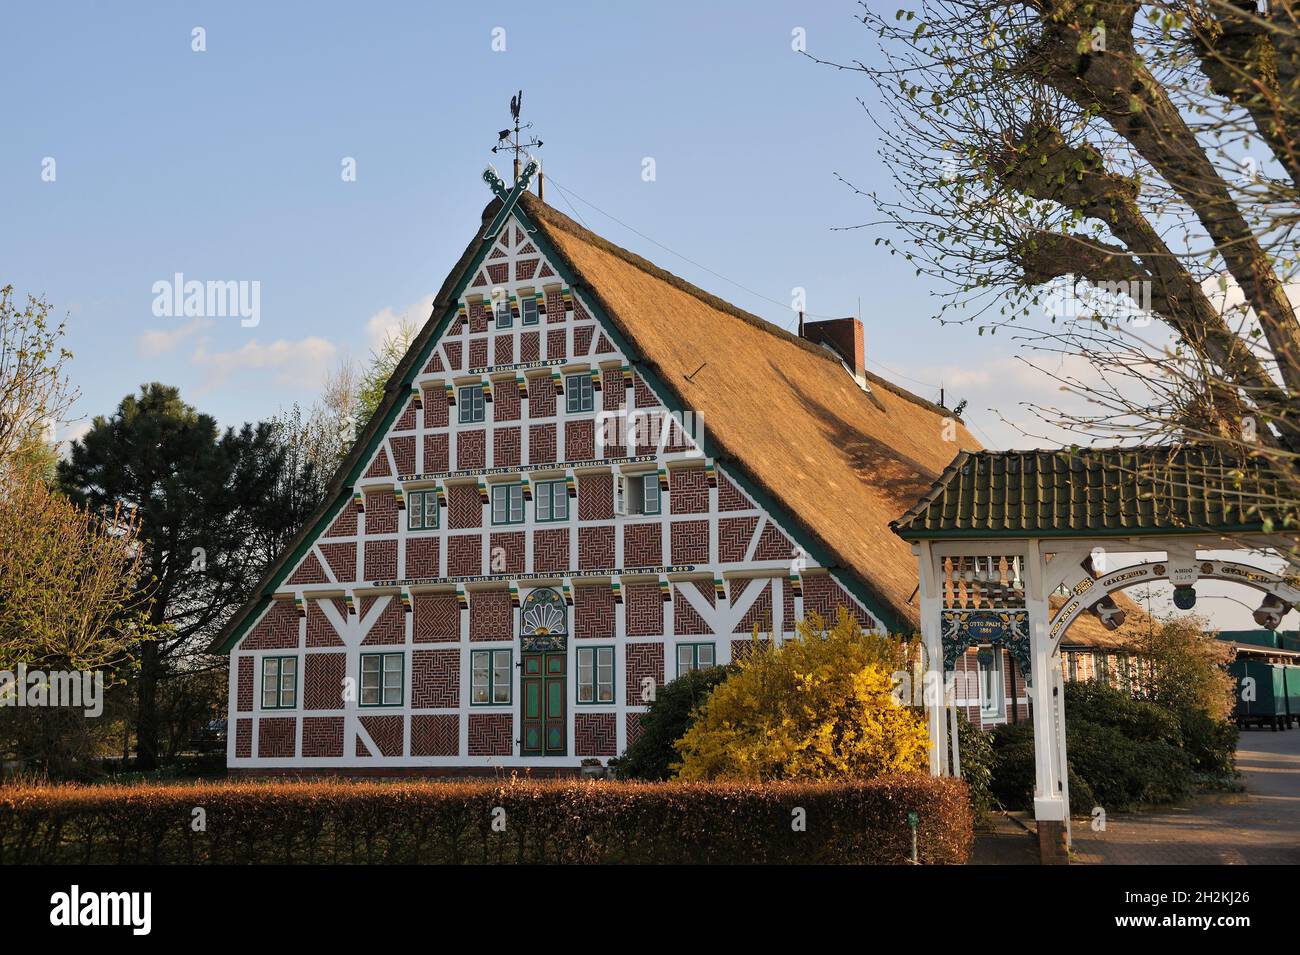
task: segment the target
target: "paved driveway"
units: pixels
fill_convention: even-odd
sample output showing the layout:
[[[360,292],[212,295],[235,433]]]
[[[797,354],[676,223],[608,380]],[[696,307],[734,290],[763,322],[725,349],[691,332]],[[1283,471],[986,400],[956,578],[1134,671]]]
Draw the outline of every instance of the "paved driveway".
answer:
[[[1245,795],[1201,797],[1184,806],[1157,811],[1109,816],[1105,832],[1093,832],[1085,819],[1075,821],[1073,863],[1082,864],[1300,864],[1300,728],[1279,732],[1253,729],[1242,732],[1238,747],[1238,769],[1244,773]]]

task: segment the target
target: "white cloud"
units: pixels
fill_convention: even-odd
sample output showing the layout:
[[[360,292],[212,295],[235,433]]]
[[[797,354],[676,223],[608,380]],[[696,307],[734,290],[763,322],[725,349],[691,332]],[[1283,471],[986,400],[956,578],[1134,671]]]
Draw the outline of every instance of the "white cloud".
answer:
[[[327,371],[336,360],[339,349],[331,342],[316,335],[296,340],[282,339],[267,343],[254,340],[236,349],[223,351],[210,351],[208,340],[201,341],[192,358],[192,363],[207,370],[206,388],[211,388],[242,372],[271,372],[274,383],[287,386],[314,388],[319,387]]]
[[[430,315],[435,295],[431,293],[418,301],[402,308],[386,307],[369,318],[365,324],[367,344],[370,349],[379,349],[389,337],[397,332],[404,324],[422,328]]]
[[[138,352],[145,357],[153,357],[172,352],[184,342],[212,323],[209,319],[195,318],[189,322],[168,328],[148,331],[139,336],[137,343]]]

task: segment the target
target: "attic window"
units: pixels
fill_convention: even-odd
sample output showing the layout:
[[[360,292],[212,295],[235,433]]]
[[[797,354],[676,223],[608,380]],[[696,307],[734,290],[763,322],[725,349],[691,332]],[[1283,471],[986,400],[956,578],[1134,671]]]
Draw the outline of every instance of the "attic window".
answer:
[[[643,474],[624,475],[620,474],[614,475],[615,512],[624,515],[653,515],[661,513],[661,493],[657,472],[650,472]]]
[[[522,322],[523,325],[534,325],[538,324],[539,316],[536,298],[533,292],[529,291],[521,292]]]
[[[495,322],[498,329],[511,328],[513,323],[513,317],[508,297],[502,289],[502,294],[494,295],[493,303]]]

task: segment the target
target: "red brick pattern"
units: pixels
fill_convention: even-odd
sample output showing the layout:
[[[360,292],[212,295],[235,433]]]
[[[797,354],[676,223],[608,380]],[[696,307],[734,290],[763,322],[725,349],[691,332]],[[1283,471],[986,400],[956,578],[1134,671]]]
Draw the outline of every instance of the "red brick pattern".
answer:
[[[730,641],[732,662],[744,662],[758,650],[769,646],[770,640],[760,638],[756,645],[752,638],[734,639]],[[764,631],[760,630],[760,634]]]
[[[411,756],[459,756],[459,716],[455,714],[425,714],[411,716]]]
[[[536,331],[522,333],[520,341],[520,362],[530,362],[540,360],[540,333]]]
[[[492,574],[525,573],[525,533],[521,532],[499,532],[491,534],[489,540],[489,569]]]
[[[533,278],[538,265],[538,259],[534,259],[516,260],[515,267],[515,276],[517,281],[525,281]]]
[[[482,573],[482,536],[477,534],[453,536],[447,537],[447,572],[450,577],[475,576]]]
[[[533,563],[532,572],[537,573],[569,570],[569,550],[570,533],[568,528],[537,529],[533,534]]]
[[[564,305],[561,287],[555,286],[546,290],[547,312],[547,324],[563,323],[568,318]],[[548,267],[543,274],[543,276],[551,274]]]
[[[469,367],[474,368],[480,368],[488,366],[488,342],[486,338],[476,338],[469,341]]]
[[[345,718],[340,716],[329,717],[303,717],[303,729],[302,756],[316,758],[342,757],[344,753],[344,726]]]
[[[672,564],[696,564],[707,563],[709,558],[709,522],[705,520],[673,521],[670,530]]]
[[[314,552],[309,552],[287,582],[291,585],[298,584],[326,583],[327,579],[324,569]]]
[[[712,632],[708,625],[681,591],[683,586],[691,586],[687,584],[673,586],[674,632],[679,635],[706,635]]]
[[[624,542],[623,567],[648,567],[657,566],[662,563],[662,528],[659,522],[624,525]]]
[[[509,592],[503,591],[476,591],[469,594],[469,610],[470,616],[469,637],[470,641],[483,640],[508,640],[514,638],[513,613]]]
[[[390,449],[398,476],[415,474],[415,436],[403,436],[389,438]]]
[[[719,561],[724,563],[743,562],[758,519],[755,515],[750,517],[728,518],[719,518]]]
[[[406,542],[404,578],[431,578],[439,576],[439,537],[431,535],[423,535],[418,537],[408,538]]]
[[[276,599],[271,601],[266,613],[241,641],[240,649],[247,650],[291,649],[299,647],[299,628],[297,611],[293,600]]]
[[[403,738],[404,726],[404,717],[397,715],[386,715],[384,716],[362,716],[358,719],[382,756],[403,756],[404,744]]]
[[[493,364],[498,365],[509,364],[514,361],[514,336],[510,334],[501,334],[494,337],[493,354]]]
[[[352,503],[348,501],[323,536],[328,537],[348,537],[355,536],[357,532],[357,513]]]
[[[571,420],[565,422],[565,447],[564,458],[568,461],[591,460],[595,458],[595,437],[594,421],[587,419],[582,420]]]
[[[770,519],[761,532],[754,556],[756,560],[788,560],[794,557],[795,549],[790,540]]]
[[[397,529],[397,511],[395,495],[391,490],[368,491],[365,496],[365,531],[367,535],[396,533]]]
[[[754,504],[725,474],[718,472],[718,490],[719,510],[724,511],[754,509]]]
[[[478,528],[482,526],[484,507],[478,487],[474,484],[451,484],[446,487],[447,508],[446,506],[447,527],[451,529]]]
[[[307,605],[307,647],[343,647],[343,641],[321,607],[325,600],[308,600]],[[342,617],[347,621],[347,605],[341,597],[325,598],[333,601],[334,607]]]
[[[235,754],[237,758],[252,758],[252,719],[237,719],[236,724],[236,737]]]
[[[405,643],[405,614],[398,596],[390,596],[387,603],[378,616],[362,641],[362,646],[386,645],[397,645]]]
[[[449,340],[444,342],[443,349],[449,371],[459,371],[463,369],[462,357],[463,353],[462,342]]]
[[[557,429],[554,423],[535,425],[529,427],[529,464],[535,464],[551,463],[557,461]]]
[[[548,360],[562,359],[566,357],[567,334],[564,328],[547,330],[547,356]]]
[[[250,656],[238,658],[237,708],[238,712],[248,712],[253,710],[254,700],[254,658]]]
[[[358,579],[357,574],[357,559],[358,549],[355,541],[345,543],[321,543],[317,545],[335,579],[340,582],[352,582]]]
[[[449,406],[445,386],[436,386],[424,389],[423,398],[423,404],[424,424],[426,429],[444,427],[449,426]]]
[[[410,431],[416,428],[417,411],[413,400],[408,399],[401,415],[392,428],[395,431]]]
[[[576,756],[613,756],[617,754],[616,745],[616,714],[579,712],[575,716],[574,744]]]
[[[486,441],[486,432],[482,430],[462,431],[457,434],[457,446],[456,469],[461,470],[480,468],[485,467]]]
[[[579,527],[578,532],[579,569],[584,570],[613,568],[615,559],[614,547],[615,543],[615,528],[611,525]]]
[[[574,337],[573,353],[575,357],[582,357],[587,355],[590,350],[593,334],[593,326],[589,325],[580,325],[574,327],[573,333]]]
[[[363,477],[372,478],[386,477],[393,476],[389,462],[387,451],[385,446],[381,445],[375,455],[374,459],[365,473]]]
[[[508,266],[504,263],[498,263],[494,264],[489,264],[487,267],[489,278],[492,284],[497,285],[502,285],[508,281]]]
[[[303,687],[303,709],[308,710],[337,710],[343,708],[342,692],[343,688],[342,682],[346,674],[346,653],[310,653],[305,656]]]
[[[641,735],[643,731],[641,720],[643,714],[636,712],[626,713],[626,745],[630,747]]]
[[[608,474],[581,475],[577,478],[578,490],[578,515],[580,520],[600,520],[613,519],[613,497],[612,476]]]
[[[804,611],[806,616],[814,612],[818,613],[828,625],[834,625],[838,615],[838,607],[845,606],[862,627],[873,627],[876,623],[867,612],[861,609],[840,584],[827,574],[816,574],[803,576],[803,591]]]
[[[557,400],[549,374],[530,378],[528,382],[529,398],[529,415],[534,418],[545,418],[555,416]]]
[[[678,468],[670,471],[671,505],[671,512],[675,514],[684,513],[707,513],[709,509],[709,491],[705,468]]]
[[[470,334],[481,334],[487,331],[489,311],[488,303],[485,299],[478,299],[468,304],[468,326]]]
[[[663,601],[658,584],[653,582],[638,582],[627,584],[624,589],[626,624],[625,622],[627,636],[660,636],[664,634]]]
[[[634,373],[634,389],[635,403],[637,408],[646,408],[653,407],[659,404],[658,400],[644,378],[639,374]]]
[[[424,440],[423,463],[422,472],[427,474],[447,472],[450,468],[449,457],[449,436],[445,433],[426,433]]]
[[[643,680],[647,678],[653,679],[656,690],[664,685],[664,643],[628,643],[625,647],[626,670],[625,699],[628,706],[649,705],[650,701],[643,696]]]
[[[297,720],[293,717],[275,717],[259,719],[257,754],[259,758],[291,758],[295,757]]]
[[[623,385],[623,378],[621,368],[614,367],[602,369],[603,408],[607,411],[619,410],[625,407],[627,402],[626,391]]]
[[[754,626],[757,625],[760,635],[765,635],[772,632],[772,612],[773,606],[771,581],[754,582],[753,586],[761,586],[763,590],[738,624],[736,632],[741,633],[752,634]]]
[[[494,382],[493,420],[499,422],[520,420],[521,414],[521,400],[516,382],[507,380]]]
[[[443,650],[415,650],[412,654],[411,675],[412,697],[411,705],[413,709],[442,708],[459,707],[460,661],[460,651],[455,649]]]
[[[468,731],[469,741],[469,756],[511,756],[514,751],[513,728],[513,716],[508,713],[470,713]]]
[[[459,640],[461,612],[453,593],[414,594],[413,621],[413,638],[416,643],[451,641]]]
[[[615,607],[610,586],[605,583],[573,586],[574,605],[574,638],[612,638],[615,633]]]
[[[600,354],[612,353],[616,350],[603,332],[599,336],[596,348],[596,352]]]
[[[517,427],[494,428],[493,437],[493,467],[517,467],[521,462],[521,428]]]
[[[364,579],[370,581],[395,579],[397,572],[397,540],[366,540],[364,552]]]

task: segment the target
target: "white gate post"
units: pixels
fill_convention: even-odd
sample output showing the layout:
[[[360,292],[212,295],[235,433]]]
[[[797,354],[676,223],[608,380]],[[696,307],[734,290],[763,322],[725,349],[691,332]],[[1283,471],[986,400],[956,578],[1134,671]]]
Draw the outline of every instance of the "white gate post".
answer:
[[[928,541],[922,540],[916,545],[920,576],[919,580],[921,632],[925,658],[921,676],[923,699],[926,711],[928,732],[930,741],[929,766],[931,775],[939,776],[948,774],[948,749],[946,727],[946,699],[941,632],[942,628],[942,592],[939,586],[936,561]]]
[[[1066,806],[1063,777],[1064,761],[1060,746],[1063,729],[1058,733],[1056,696],[1057,681],[1052,673],[1053,653],[1048,631],[1049,615],[1048,595],[1044,590],[1045,562],[1037,540],[1030,540],[1026,555],[1025,594],[1031,649],[1031,668],[1035,763],[1034,811],[1039,839],[1041,861],[1046,864],[1068,863],[1066,838]]]

